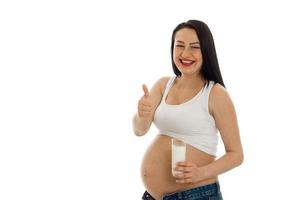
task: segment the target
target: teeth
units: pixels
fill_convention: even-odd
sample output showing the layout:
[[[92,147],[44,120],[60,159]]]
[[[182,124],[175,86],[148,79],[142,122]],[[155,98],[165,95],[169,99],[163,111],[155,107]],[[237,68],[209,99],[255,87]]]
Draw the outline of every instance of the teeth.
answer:
[[[183,64],[190,64],[194,62],[192,61],[181,60]]]

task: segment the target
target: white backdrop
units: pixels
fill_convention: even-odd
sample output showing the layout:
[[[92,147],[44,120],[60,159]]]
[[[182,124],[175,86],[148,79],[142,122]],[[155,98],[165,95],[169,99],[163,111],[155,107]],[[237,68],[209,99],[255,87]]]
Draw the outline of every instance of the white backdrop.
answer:
[[[136,112],[138,100],[143,93],[141,84],[146,83],[150,89],[156,80],[162,76],[174,76],[171,68],[170,47],[172,29],[178,24],[189,19],[199,19],[207,23],[213,33],[220,66],[224,81],[236,107],[245,155],[245,160],[242,166],[219,176],[224,199],[231,200],[272,199],[296,199],[300,165],[297,163],[299,148],[299,84],[298,80],[300,33],[298,8],[295,1],[197,1],[106,1],[69,1],[65,0],[41,1],[12,1],[0,1],[0,199],[60,200],[73,199],[140,199],[144,189],[139,173],[141,160],[148,145],[158,132],[153,125],[145,137],[134,137],[131,125],[132,116]],[[219,148],[219,157],[224,151],[221,142]]]

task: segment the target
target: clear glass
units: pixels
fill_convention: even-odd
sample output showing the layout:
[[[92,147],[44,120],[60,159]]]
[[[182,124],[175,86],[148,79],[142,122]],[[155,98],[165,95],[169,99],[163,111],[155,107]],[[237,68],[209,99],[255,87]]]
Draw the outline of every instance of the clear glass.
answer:
[[[172,138],[172,143],[171,141],[172,147],[172,174],[174,175],[180,173],[180,172],[174,170],[174,169],[176,166],[177,162],[181,161],[185,161],[186,157],[186,144],[182,141],[175,138]]]

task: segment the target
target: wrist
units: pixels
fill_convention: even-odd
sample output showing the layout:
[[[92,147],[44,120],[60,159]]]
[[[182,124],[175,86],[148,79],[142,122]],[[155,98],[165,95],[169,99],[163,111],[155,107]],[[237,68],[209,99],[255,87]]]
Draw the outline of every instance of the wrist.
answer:
[[[137,136],[141,136],[145,134],[148,130],[150,125],[151,125],[151,119],[143,118],[145,117],[140,117],[138,113],[137,112],[133,119],[133,127],[134,131]]]
[[[143,123],[146,123],[152,120],[151,119],[150,117],[142,117],[137,113],[136,117],[138,120],[139,121]]]
[[[200,179],[203,180],[208,179],[212,177],[211,169],[210,169],[209,165],[207,165],[199,167],[199,170],[198,170],[200,173]]]

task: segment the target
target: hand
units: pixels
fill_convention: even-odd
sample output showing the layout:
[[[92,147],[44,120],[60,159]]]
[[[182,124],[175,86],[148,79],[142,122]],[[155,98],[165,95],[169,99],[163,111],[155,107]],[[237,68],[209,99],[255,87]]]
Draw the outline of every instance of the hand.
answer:
[[[154,107],[153,102],[152,102],[150,94],[146,85],[144,84],[143,83],[143,88],[144,94],[140,99],[138,103],[138,113],[139,117],[144,118],[151,118],[153,113]]]
[[[176,173],[174,176],[176,179],[176,183],[195,183],[203,180],[206,179],[205,172],[205,168],[203,167],[199,167],[195,164],[191,162],[187,161],[181,161],[183,162],[178,162],[176,166],[175,171],[180,173]]]

